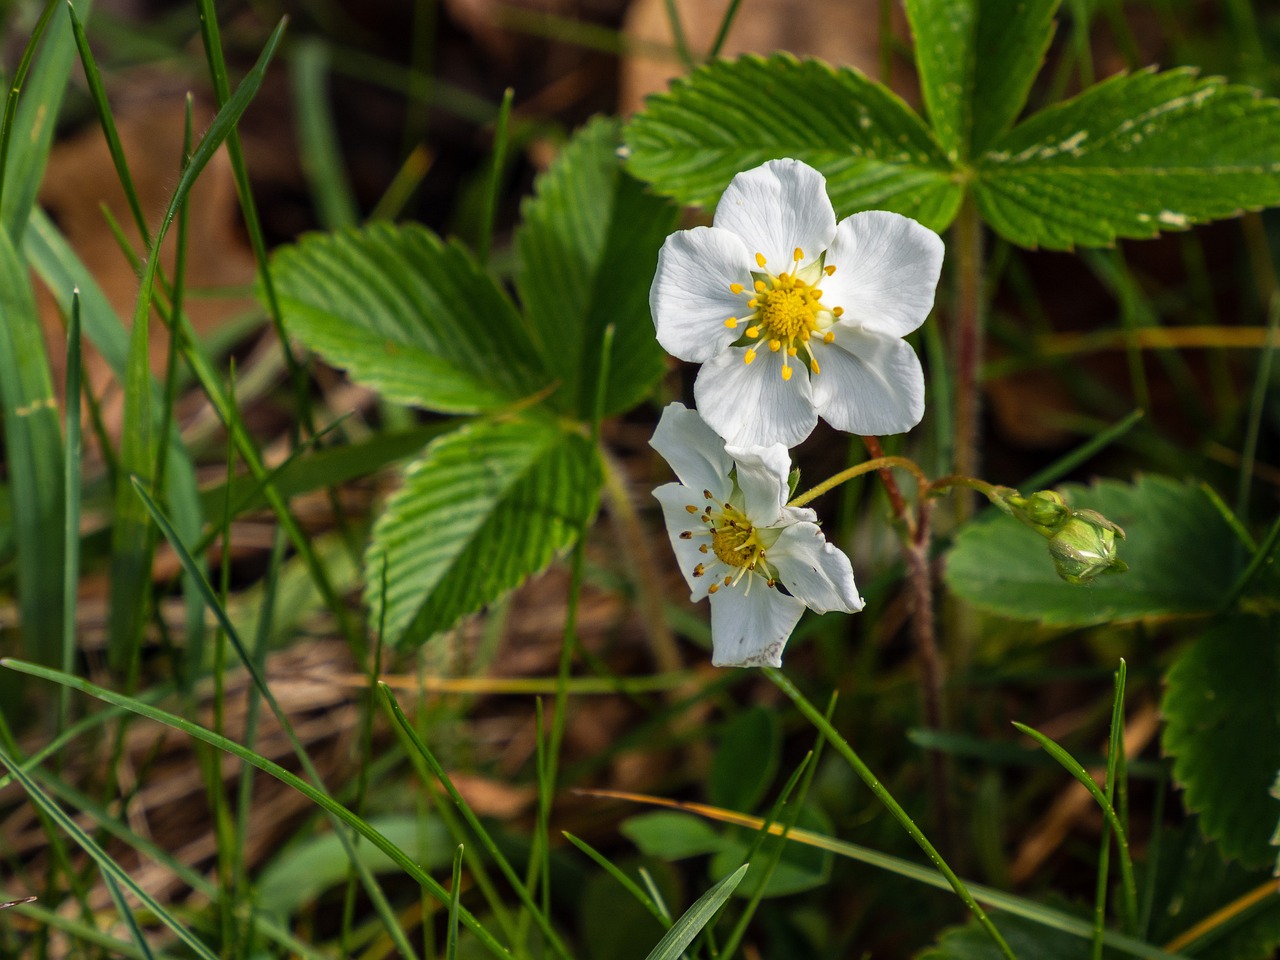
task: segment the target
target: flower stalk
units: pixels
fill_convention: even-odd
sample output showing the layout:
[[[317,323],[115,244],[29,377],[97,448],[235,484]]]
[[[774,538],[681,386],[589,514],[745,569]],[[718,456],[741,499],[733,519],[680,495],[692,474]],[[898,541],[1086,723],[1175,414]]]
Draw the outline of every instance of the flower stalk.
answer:
[[[951,234],[956,266],[956,301],[952,337],[953,352],[956,360],[954,415],[955,419],[955,469],[958,474],[971,476],[979,471],[978,440],[981,401],[979,375],[982,360],[984,332],[983,313],[983,244],[982,225],[972,196],[966,194]],[[956,520],[966,520],[974,512],[971,497],[961,496],[955,499]]]

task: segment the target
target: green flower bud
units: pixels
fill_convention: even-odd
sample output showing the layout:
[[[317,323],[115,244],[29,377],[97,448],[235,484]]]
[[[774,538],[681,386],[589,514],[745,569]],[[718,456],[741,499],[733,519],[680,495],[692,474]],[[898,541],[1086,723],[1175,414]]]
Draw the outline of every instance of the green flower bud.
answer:
[[[1121,573],[1128,569],[1127,565],[1116,556],[1116,537],[1126,538],[1123,529],[1092,509],[1071,512],[1069,520],[1050,536],[1049,550],[1059,576],[1071,584],[1086,584],[1104,573]]]
[[[1022,497],[1015,489],[1002,494],[997,504],[1023,523],[1047,538],[1053,537],[1072,517],[1072,513],[1058,493],[1050,490],[1039,491],[1027,497]]]

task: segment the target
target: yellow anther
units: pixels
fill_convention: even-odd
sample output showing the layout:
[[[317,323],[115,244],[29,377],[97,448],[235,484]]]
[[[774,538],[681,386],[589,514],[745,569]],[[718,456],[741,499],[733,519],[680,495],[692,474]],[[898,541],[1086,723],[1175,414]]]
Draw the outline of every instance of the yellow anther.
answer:
[[[713,594],[717,592],[720,588],[720,583],[712,583],[708,588],[708,593]]]
[[[700,564],[696,565],[692,573],[694,577],[699,577],[703,576],[705,572],[705,568],[703,564],[699,563]]]
[[[769,347],[772,352],[778,352],[781,347],[781,340],[774,339],[769,341]]]
[[[794,357],[797,355],[797,349],[794,345],[790,347],[788,347],[787,352],[788,355]]]
[[[820,368],[818,363],[816,359],[811,359],[810,366],[812,373],[816,375],[820,373]]]
[[[843,308],[839,306],[833,308],[832,312],[835,317],[838,318],[842,316],[844,312]]]
[[[762,253],[757,252],[755,255],[755,260],[757,264],[760,268],[764,268],[767,262],[766,259]]]
[[[723,582],[725,586],[730,586],[732,582],[732,575],[729,575],[724,578]]]
[[[792,368],[788,365],[783,365],[781,372],[781,376],[784,381],[790,381],[792,374]]]
[[[829,276],[833,275],[837,269],[835,265],[826,265],[824,269],[825,274]]]
[[[825,335],[824,333],[823,341],[825,344],[829,344],[833,342],[835,338],[835,333],[828,331]]]
[[[692,531],[686,531],[682,531],[679,535],[679,538],[683,540],[691,540],[693,535]]]
[[[699,551],[704,554],[708,553],[708,544],[701,544],[699,547]]]
[[[804,254],[802,248],[796,247],[793,253],[793,260],[798,263],[804,259]]]
[[[746,333],[747,337],[756,338],[760,336],[760,328],[758,324],[747,328]]]
[[[743,285],[735,282],[730,284],[730,289],[732,293],[736,295],[742,293],[745,289]]]
[[[766,292],[768,288],[767,284],[764,281],[758,280],[754,282],[753,287],[756,292],[761,293]]]
[[[811,334],[809,329],[803,329],[800,333],[801,340],[806,342],[810,340]]]
[[[697,514],[699,511],[699,507],[692,505],[686,505],[685,510],[691,514]]]
[[[753,310],[759,307],[759,299],[752,297],[748,302],[748,306]]]
[[[809,298],[814,301],[821,299],[822,294],[821,289],[814,288],[810,293]]]
[[[724,325],[729,329],[733,329],[737,327],[738,321],[736,317],[730,317],[724,321]]]
[[[714,498],[711,491],[705,488],[703,491],[704,498],[709,500]]]
[[[746,351],[744,358],[744,363],[749,364],[753,362],[756,357],[756,352],[753,348]]]

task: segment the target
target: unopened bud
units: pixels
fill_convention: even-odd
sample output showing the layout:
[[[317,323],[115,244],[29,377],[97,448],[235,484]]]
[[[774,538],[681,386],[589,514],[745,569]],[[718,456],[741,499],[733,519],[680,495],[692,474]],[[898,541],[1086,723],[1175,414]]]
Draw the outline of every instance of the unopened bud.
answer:
[[[1085,584],[1105,573],[1121,573],[1128,569],[1127,565],[1116,556],[1116,538],[1125,539],[1124,529],[1091,509],[1070,512],[1070,519],[1050,536],[1049,550],[1059,576],[1071,584]]]
[[[1051,538],[1072,519],[1072,513],[1058,493],[1050,490],[1042,490],[1023,498],[1016,490],[1002,495],[1001,501],[1011,515],[1043,536]]]

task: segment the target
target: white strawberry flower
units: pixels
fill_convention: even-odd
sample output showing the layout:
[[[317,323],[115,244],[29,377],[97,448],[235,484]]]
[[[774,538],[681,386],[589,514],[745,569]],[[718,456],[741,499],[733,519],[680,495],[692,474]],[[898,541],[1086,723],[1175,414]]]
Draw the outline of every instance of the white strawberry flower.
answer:
[[[780,666],[783,648],[806,607],[820,613],[832,611],[855,612],[863,608],[848,557],[825,540],[811,509],[786,506],[791,461],[785,446],[728,446],[694,411],[674,402],[664,410],[650,443],[667,460],[679,479],[653,491],[662,506],[669,536],[694,601],[710,596],[714,666]]]
[[[932,308],[944,249],[939,235],[903,215],[882,211],[860,212],[838,222],[821,174],[801,161],[782,158],[737,175],[721,197],[711,225],[673,233],[662,246],[649,300],[660,344],[675,357],[704,364],[695,383],[696,406],[709,425],[731,444],[795,446],[809,435],[820,416],[839,430],[865,435],[901,434],[919,423],[924,411],[924,379],[916,353],[902,338],[922,324]]]

